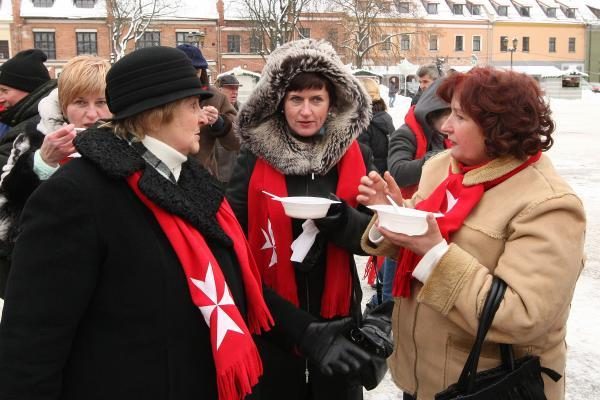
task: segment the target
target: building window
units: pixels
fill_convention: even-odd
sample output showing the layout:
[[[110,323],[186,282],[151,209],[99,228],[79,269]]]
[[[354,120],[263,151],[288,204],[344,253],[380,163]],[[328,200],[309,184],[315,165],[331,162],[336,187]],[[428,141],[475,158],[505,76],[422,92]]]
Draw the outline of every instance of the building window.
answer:
[[[400,46],[401,44],[401,50],[407,51],[410,50],[410,39],[409,35],[402,34],[401,37]]]
[[[508,6],[498,6],[497,11],[498,15],[501,16],[507,16],[508,12]]]
[[[472,15],[479,15],[481,14],[480,5],[476,4],[472,4],[474,5],[471,5],[471,9],[470,11]]]
[[[556,52],[556,38],[554,37],[550,37],[549,40],[549,52],[553,53]]]
[[[388,34],[384,34],[381,38],[382,44],[382,50],[386,50],[387,51],[391,50],[392,45],[391,38]]]
[[[10,58],[9,51],[9,42],[6,40],[0,40],[0,59],[6,59]]]
[[[463,51],[464,49],[464,36],[456,36],[455,39],[455,51]]]
[[[400,1],[396,1],[396,7],[398,12],[401,13],[410,13],[410,3],[408,2]]]
[[[93,8],[95,5],[95,0],[74,0],[75,7],[80,8]]]
[[[522,51],[525,52],[529,52],[530,50],[530,38],[528,37],[523,37],[522,40]]]
[[[200,48],[204,47],[204,38],[205,34],[203,32],[199,32],[195,31],[196,32],[176,32],[176,46],[184,44],[190,44]]]
[[[501,36],[500,39],[500,51],[503,52],[507,52],[508,50],[508,37],[506,36]]]
[[[452,10],[454,15],[462,15],[463,13],[463,5],[461,4],[453,4]]]
[[[33,0],[33,6],[36,7],[52,7],[54,2],[54,0]]]
[[[55,34],[54,32],[34,32],[34,47],[43,51],[48,57],[48,59],[56,59],[56,55]]]
[[[240,35],[227,35],[227,52],[232,53],[240,53],[241,51],[241,40]]]
[[[76,32],[77,54],[79,55],[86,54],[97,55],[97,32]]]
[[[301,38],[310,38],[311,36],[311,32],[310,28],[299,28],[300,39]]]
[[[575,8],[565,8],[564,11],[565,16],[568,18],[575,18]]]
[[[530,7],[520,7],[519,12],[520,10],[520,15],[524,17],[530,17]]]
[[[141,37],[136,43],[136,49],[144,48],[149,47],[153,47],[160,46],[160,32],[144,32],[144,33]]]
[[[258,53],[262,52],[263,48],[262,38],[258,32],[253,32],[250,37],[249,40],[249,45],[250,53],[258,54]]]
[[[338,45],[338,31],[335,29],[330,29],[327,33],[327,41],[330,43],[335,47],[339,46]]]
[[[429,50],[432,51],[437,51],[438,49],[438,36],[436,35],[431,35],[429,38]]]
[[[568,40],[568,50],[570,53],[574,53],[576,50],[576,38],[572,37],[571,36]]]
[[[551,18],[556,18],[556,8],[551,8],[553,7],[546,9],[546,15]]]
[[[427,3],[427,13],[430,14],[437,14],[438,12],[438,4],[436,3]]]
[[[481,51],[481,37],[479,36],[473,36],[472,46],[472,50],[475,52],[477,52]]]

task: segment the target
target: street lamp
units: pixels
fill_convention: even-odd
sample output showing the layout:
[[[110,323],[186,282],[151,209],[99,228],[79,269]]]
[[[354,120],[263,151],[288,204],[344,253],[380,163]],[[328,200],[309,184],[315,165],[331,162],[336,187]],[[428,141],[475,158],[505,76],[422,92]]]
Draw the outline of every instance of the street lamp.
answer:
[[[515,36],[512,41],[512,48],[508,49],[508,50],[510,53],[510,70],[514,69],[513,68],[513,53],[517,50],[518,40]]]
[[[201,47],[200,44],[201,40],[205,35],[205,33],[200,31],[195,31],[193,32],[188,32],[185,36],[186,42],[191,45],[195,45],[197,47]]]

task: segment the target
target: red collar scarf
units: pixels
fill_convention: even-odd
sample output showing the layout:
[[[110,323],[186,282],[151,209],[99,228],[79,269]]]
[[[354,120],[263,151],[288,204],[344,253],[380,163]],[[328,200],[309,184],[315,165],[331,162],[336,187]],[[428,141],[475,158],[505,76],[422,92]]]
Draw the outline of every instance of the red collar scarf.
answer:
[[[247,300],[248,314],[246,324],[232,298],[223,274],[217,261],[200,232],[186,221],[160,208],[140,191],[138,184],[141,174],[139,170],[127,179],[129,185],[142,202],[151,210],[174,249],[184,270],[193,302],[201,311],[210,330],[213,357],[215,365],[219,400],[239,400],[250,394],[262,373],[262,365],[260,357],[250,332],[257,334],[262,330],[267,331],[273,323],[272,318],[262,296],[261,281],[242,229],[235,217],[228,203],[224,200],[217,213],[217,221],[227,235],[232,239],[235,251],[240,267]]]
[[[485,191],[503,182],[533,163],[539,160],[541,151],[507,173],[489,181],[469,186],[463,185],[464,173],[480,167],[460,168],[459,173],[454,173],[450,170],[447,178],[425,199],[417,204],[415,208],[420,210],[432,212],[441,212],[445,215],[437,219],[438,226],[442,235],[446,241],[450,242],[450,235],[461,227],[464,221],[481,199]],[[422,257],[405,248],[401,248],[398,257],[398,265],[394,279],[393,292],[394,297],[410,297],[410,285],[412,278],[412,272]]]
[[[294,268],[291,261],[292,227],[291,219],[285,215],[282,204],[267,197],[261,190],[264,190],[282,197],[287,197],[286,177],[262,159],[258,159],[251,177],[248,192],[248,233],[250,245],[265,284],[272,288],[281,296],[295,305],[299,305]],[[345,316],[349,314],[352,285],[350,269],[350,255],[347,251],[329,243],[327,247],[326,270],[324,290],[321,302],[321,317],[332,318],[336,316]],[[336,195],[353,207],[357,206],[356,199],[360,178],[366,174],[366,168],[359,145],[355,140],[337,164],[339,174]]]

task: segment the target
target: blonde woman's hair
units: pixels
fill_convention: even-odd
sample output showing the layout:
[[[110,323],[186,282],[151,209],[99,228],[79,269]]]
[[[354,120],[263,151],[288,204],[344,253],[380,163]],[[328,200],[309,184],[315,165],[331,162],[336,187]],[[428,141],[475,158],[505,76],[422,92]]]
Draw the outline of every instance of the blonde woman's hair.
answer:
[[[58,95],[62,113],[66,116],[66,108],[70,104],[77,98],[84,95],[95,94],[100,94],[104,96],[106,85],[106,75],[110,67],[110,63],[103,59],[95,56],[87,55],[81,55],[73,58],[66,63],[58,79]]]
[[[110,125],[116,135],[126,140],[130,134],[139,140],[143,139],[146,133],[152,129],[171,122],[174,118],[176,109],[188,98],[184,98],[161,106],[147,110],[135,115],[120,120],[112,121]]]

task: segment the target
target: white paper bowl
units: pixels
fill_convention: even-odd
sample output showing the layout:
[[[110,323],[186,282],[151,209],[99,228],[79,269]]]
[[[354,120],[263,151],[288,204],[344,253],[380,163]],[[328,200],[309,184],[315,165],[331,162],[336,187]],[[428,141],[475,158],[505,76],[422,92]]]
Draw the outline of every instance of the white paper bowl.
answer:
[[[426,216],[429,212],[408,208],[401,207],[397,210],[391,205],[375,205],[368,207],[377,212],[379,222],[379,226],[396,233],[400,233],[412,236],[424,234],[427,230],[427,225]],[[439,213],[433,213],[435,217],[440,217],[444,215]]]
[[[302,196],[294,196],[292,197],[287,197],[275,198],[273,199],[279,201],[282,203],[286,215],[292,218],[303,219],[316,219],[325,217],[331,204],[339,203],[339,201],[330,200],[326,198]]]

